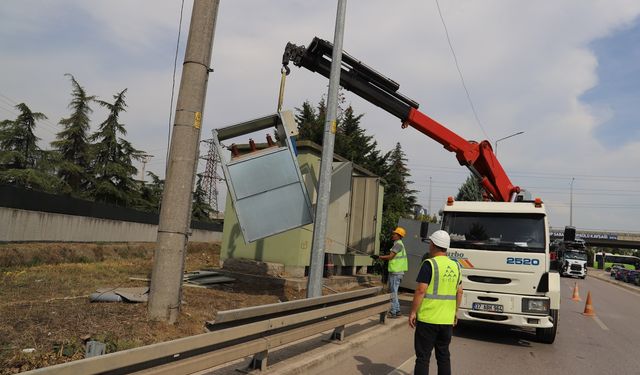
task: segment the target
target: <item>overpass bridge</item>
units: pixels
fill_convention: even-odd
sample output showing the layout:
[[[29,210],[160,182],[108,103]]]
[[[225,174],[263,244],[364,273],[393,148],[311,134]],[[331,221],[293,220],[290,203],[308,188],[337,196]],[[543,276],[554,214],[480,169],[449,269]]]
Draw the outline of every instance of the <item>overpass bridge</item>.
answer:
[[[582,230],[576,229],[576,238],[583,239],[587,246],[592,246],[618,248],[640,249],[640,232],[625,232],[603,231]],[[564,235],[564,228],[552,228],[550,230],[550,234],[551,240],[562,239]]]

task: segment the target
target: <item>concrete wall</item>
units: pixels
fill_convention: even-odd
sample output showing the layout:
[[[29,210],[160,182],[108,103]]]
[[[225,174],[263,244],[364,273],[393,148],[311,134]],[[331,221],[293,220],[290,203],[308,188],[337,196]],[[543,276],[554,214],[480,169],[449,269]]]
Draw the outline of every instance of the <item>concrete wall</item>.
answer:
[[[88,242],[155,242],[157,238],[157,225],[70,215],[16,209],[12,208],[0,207],[0,242],[39,241]],[[223,234],[219,232],[196,229],[192,229],[192,234],[188,240],[195,242],[220,242]]]

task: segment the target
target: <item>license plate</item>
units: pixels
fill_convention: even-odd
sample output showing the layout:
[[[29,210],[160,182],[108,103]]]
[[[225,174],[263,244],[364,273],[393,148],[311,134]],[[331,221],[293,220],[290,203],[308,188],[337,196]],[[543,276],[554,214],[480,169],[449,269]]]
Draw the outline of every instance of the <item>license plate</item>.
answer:
[[[503,305],[494,304],[482,303],[477,303],[477,302],[472,304],[472,309],[477,311],[481,311],[494,312],[500,313],[504,312]]]

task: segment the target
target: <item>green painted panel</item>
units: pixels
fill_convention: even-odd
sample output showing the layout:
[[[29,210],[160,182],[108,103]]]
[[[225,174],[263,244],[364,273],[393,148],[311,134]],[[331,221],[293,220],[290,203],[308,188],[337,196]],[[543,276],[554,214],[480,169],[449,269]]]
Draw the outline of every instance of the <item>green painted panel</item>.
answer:
[[[244,241],[231,200],[227,199],[225,210],[224,226],[221,250],[221,260],[232,258],[240,258],[268,262],[280,263],[286,266],[308,266],[312,244],[313,224],[291,230],[248,244]],[[317,179],[320,163],[320,155],[300,146],[298,160],[305,185],[314,208],[317,195],[316,191],[318,183]],[[384,191],[384,184],[379,184],[377,196],[377,211],[375,226],[375,254],[379,253],[379,237],[382,221],[382,210]],[[371,266],[371,259],[367,256],[354,256],[350,255],[339,262],[346,266]]]

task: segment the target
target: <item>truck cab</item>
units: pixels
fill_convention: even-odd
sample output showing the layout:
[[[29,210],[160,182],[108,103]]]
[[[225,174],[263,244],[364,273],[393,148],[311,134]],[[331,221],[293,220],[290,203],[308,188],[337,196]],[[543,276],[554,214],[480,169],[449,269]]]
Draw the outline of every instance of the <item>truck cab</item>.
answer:
[[[451,243],[448,255],[460,264],[462,276],[463,297],[457,316],[459,320],[495,323],[534,329],[539,340],[548,343],[553,343],[556,334],[560,303],[560,285],[558,272],[550,272],[549,247],[549,230],[544,206],[541,200],[513,202],[473,202],[463,201],[455,202],[450,197],[443,211],[442,228],[450,234]]]

